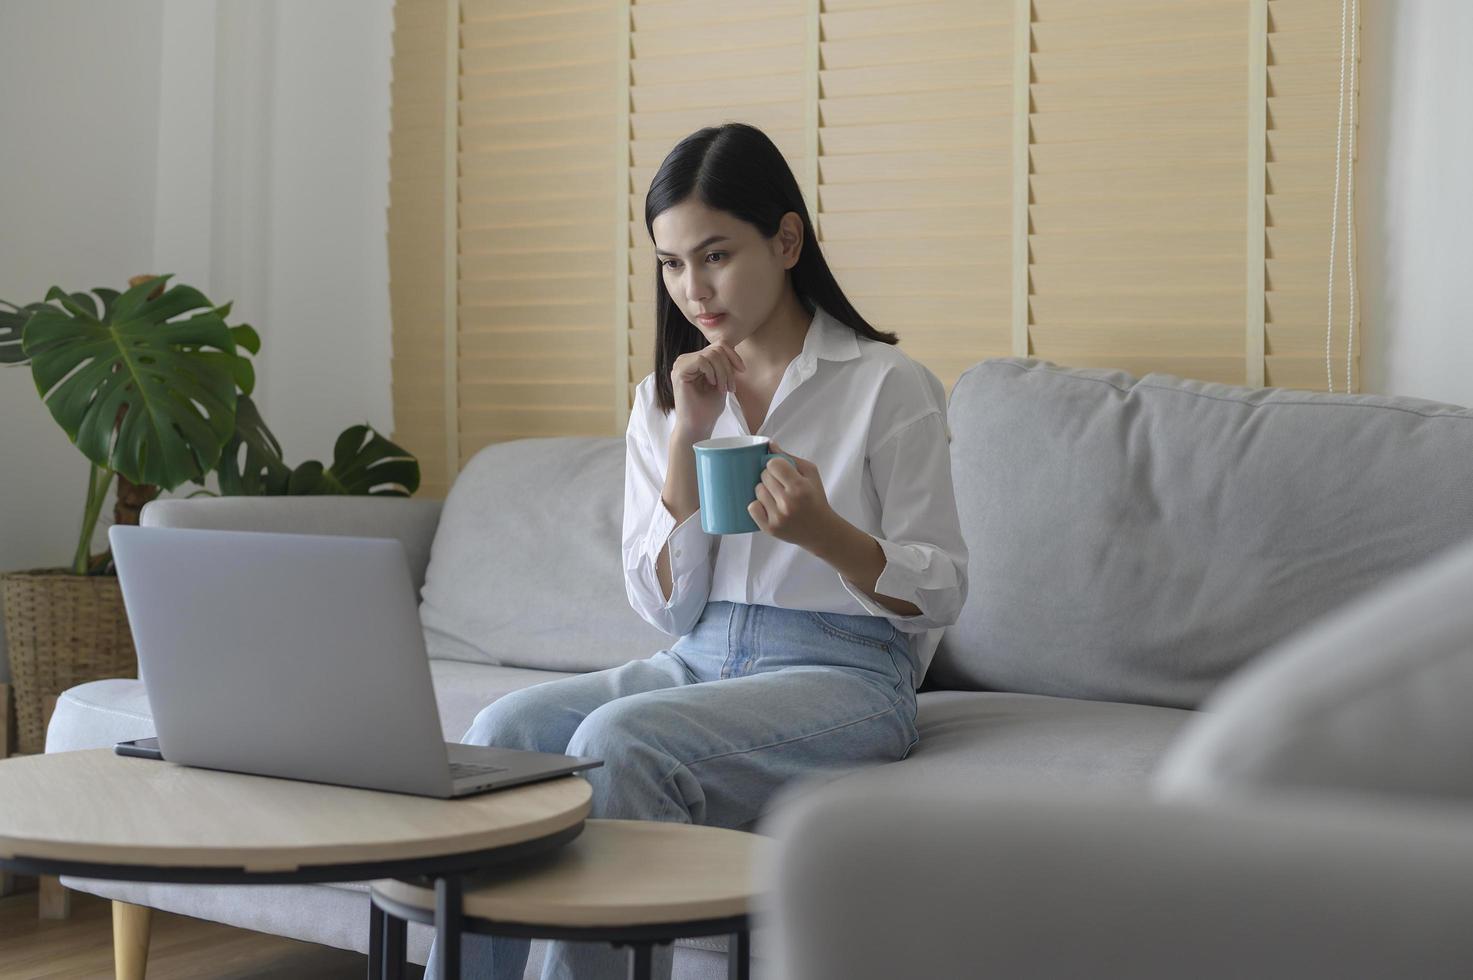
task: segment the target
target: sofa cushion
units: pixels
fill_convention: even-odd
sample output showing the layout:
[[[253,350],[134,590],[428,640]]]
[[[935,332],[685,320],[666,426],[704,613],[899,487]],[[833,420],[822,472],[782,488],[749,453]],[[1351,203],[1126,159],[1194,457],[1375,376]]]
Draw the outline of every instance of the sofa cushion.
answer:
[[[618,437],[561,437],[517,440],[493,444],[479,451],[458,475],[446,499],[431,550],[420,611],[431,658],[579,672],[617,666],[667,648],[675,640],[641,619],[631,608],[625,590],[621,557],[625,441]]]
[[[562,672],[451,661],[431,661],[430,665],[441,722],[447,740],[459,742],[480,710],[510,691],[574,675]]]
[[[956,625],[947,630],[931,668],[928,687],[1001,690],[1184,707],[1195,707],[1228,675],[1298,628],[1465,535],[1473,520],[1473,411],[1413,398],[1237,387],[1151,374],[1140,380],[1120,371],[1060,367],[1035,358],[997,358],[972,367],[958,380],[950,399],[953,469],[963,532],[969,547],[969,596]]]
[[[1200,798],[1326,790],[1473,801],[1473,629],[1473,542],[1471,538],[1288,639],[1247,671],[1225,683],[1205,704],[1203,715],[1190,726],[1162,764],[1155,791],[1164,798]]]
[[[1073,786],[1143,788],[1179,732],[1198,714],[1194,711],[1143,705],[1023,694],[940,691],[918,697],[920,741],[902,764],[913,775],[944,774],[965,782],[1009,783],[1024,780]]]
[[[939,691],[918,695],[920,741],[902,762],[831,772],[817,772],[791,783],[769,801],[755,828],[760,833],[778,811],[835,779],[875,780],[882,784],[912,786],[923,796],[929,787],[948,785],[1006,786],[1041,785],[1114,789],[1145,795],[1161,758],[1197,712],[1182,709],[1012,693]]]
[[[156,734],[151,708],[141,679],[105,679],[74,686],[61,694],[47,732],[46,752],[55,752],[108,747],[122,740],[150,737]],[[480,709],[510,691],[569,675],[556,672],[431,660],[430,667],[443,731],[448,741],[459,741]]]
[[[104,679],[73,686],[59,696],[47,730],[45,751],[49,753],[108,747],[122,741],[155,736],[156,732],[143,682],[137,679]]]

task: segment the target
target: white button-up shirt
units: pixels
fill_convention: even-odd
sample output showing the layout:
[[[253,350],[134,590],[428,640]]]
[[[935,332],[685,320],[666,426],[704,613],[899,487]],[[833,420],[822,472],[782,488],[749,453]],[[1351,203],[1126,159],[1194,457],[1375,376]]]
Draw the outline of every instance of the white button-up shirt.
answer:
[[[787,365],[761,426],[752,434],[734,393],[714,426],[713,437],[753,434],[770,436],[786,451],[815,463],[832,510],[878,540],[887,561],[873,591],[913,603],[921,613],[906,617],[877,603],[825,562],[803,548],[763,533],[710,535],[701,528],[699,510],[678,525],[662,499],[674,413],[666,415],[657,407],[653,372],[640,382],[626,432],[626,473],[622,537],[623,563],[628,599],[641,618],[674,637],[691,632],[708,601],[727,601],[821,612],[884,617],[909,637],[919,687],[945,626],[955,623],[966,597],[968,552],[961,534],[951,474],[945,388],[934,374],[895,346],[863,338],[818,307],[800,353]],[[668,540],[673,593],[665,600],[655,565]]]

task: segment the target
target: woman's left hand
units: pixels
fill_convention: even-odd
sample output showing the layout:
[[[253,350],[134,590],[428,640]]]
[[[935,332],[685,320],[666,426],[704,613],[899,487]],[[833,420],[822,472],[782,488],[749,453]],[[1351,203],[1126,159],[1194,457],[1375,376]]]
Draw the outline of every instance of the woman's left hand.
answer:
[[[829,503],[816,464],[791,453],[786,453],[796,461],[796,466],[782,458],[768,460],[756,492],[757,498],[747,509],[760,529],[776,538],[811,550],[810,545],[824,539],[835,514]],[[783,452],[775,441],[769,441],[769,451]]]

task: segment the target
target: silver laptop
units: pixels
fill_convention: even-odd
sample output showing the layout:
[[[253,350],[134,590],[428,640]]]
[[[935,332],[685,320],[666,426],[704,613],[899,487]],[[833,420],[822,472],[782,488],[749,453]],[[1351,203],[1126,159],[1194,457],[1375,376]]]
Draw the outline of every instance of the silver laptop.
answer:
[[[438,797],[461,796],[557,776],[602,765],[601,759],[445,742],[442,734],[414,589],[404,548],[398,539],[114,525],[109,538],[163,759],[187,765]]]

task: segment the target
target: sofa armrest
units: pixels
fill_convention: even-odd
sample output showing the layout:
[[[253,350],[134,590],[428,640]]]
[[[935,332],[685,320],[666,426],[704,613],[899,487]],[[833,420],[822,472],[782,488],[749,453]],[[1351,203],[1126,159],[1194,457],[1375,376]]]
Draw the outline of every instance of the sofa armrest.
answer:
[[[1346,803],[1343,798],[1205,806],[1044,787],[986,791],[854,777],[826,786],[778,811],[762,830],[780,839],[760,877],[773,889],[765,899],[783,980],[880,980],[884,978],[1029,978],[1151,979],[1465,977],[1473,960],[1473,824],[1465,807]]]
[[[235,496],[155,499],[146,504],[140,513],[140,524],[149,526],[399,538],[405,547],[417,596],[423,586],[433,540],[443,504],[443,500],[359,495],[263,496]]]

